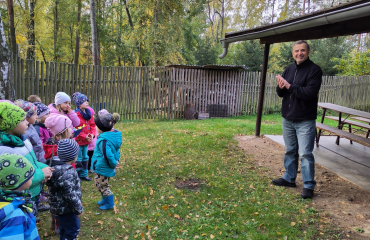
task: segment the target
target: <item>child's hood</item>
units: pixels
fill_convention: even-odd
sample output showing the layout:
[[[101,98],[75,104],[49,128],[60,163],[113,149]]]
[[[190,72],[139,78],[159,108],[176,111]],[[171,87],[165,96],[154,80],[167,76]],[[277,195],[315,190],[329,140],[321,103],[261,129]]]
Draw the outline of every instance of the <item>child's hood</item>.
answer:
[[[54,103],[50,103],[48,106],[48,107],[50,110],[50,114],[54,113],[59,114],[61,114],[56,108]]]
[[[108,132],[104,132],[99,135],[98,139],[106,140],[110,142],[116,149],[120,148],[120,147],[122,143],[122,135],[120,131],[113,129],[113,130]]]

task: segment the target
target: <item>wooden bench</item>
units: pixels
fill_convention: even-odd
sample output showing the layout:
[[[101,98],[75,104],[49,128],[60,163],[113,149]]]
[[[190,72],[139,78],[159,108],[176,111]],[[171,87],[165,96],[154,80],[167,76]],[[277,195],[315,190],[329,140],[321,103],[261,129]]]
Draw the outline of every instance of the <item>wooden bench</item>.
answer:
[[[361,117],[350,117],[353,119],[364,122],[369,123],[369,127],[370,125],[370,119]],[[366,136],[367,139],[369,137],[370,131],[369,129]]]
[[[370,119],[365,118],[361,117],[350,117],[353,119],[360,121],[365,122],[370,124]]]
[[[359,122],[354,121],[346,119],[341,121],[342,124],[348,124],[349,126],[349,131],[351,134],[352,130],[351,126],[355,126],[366,129],[368,130],[366,136],[367,139],[369,136],[370,129],[370,125]],[[325,118],[330,119],[335,121],[339,121],[339,117],[329,116],[325,116]],[[369,120],[370,123],[370,119],[363,118],[359,118],[362,119]],[[358,119],[354,117],[353,119],[359,120]],[[352,141],[351,142],[352,144]]]
[[[334,127],[329,126],[319,122],[316,122],[316,128],[325,131],[335,134],[337,136],[349,139],[350,140],[366,146],[369,147],[370,147],[370,139],[356,135],[352,133],[347,132]],[[316,135],[316,145],[318,148],[319,144],[320,135]]]

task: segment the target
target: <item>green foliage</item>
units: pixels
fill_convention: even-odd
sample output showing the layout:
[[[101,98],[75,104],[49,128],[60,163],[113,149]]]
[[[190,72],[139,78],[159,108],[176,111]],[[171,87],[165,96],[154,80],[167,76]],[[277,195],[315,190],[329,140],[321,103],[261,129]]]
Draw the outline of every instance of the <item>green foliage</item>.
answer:
[[[247,41],[239,43],[237,45],[233,53],[233,64],[236,65],[245,65],[249,71],[261,71],[262,69],[263,53],[264,45],[260,44],[258,40],[253,40],[251,41]]]
[[[218,58],[218,52],[216,46],[213,44],[211,39],[207,37],[198,41],[198,45],[195,52],[194,51],[194,56],[197,63],[197,65],[217,64]]]
[[[335,59],[336,62],[337,60],[337,65],[334,67],[338,70],[339,74],[338,75],[356,76],[365,75],[370,75],[370,50],[365,51],[367,52],[359,52],[353,51],[339,59]]]
[[[309,41],[310,46],[311,50],[310,55],[310,59],[315,63],[320,66],[323,72],[323,75],[328,76],[332,76],[338,74],[338,70],[333,66],[337,65],[339,59],[350,51],[352,47],[350,42],[344,37],[339,37],[337,38],[331,38],[315,40]]]
[[[285,69],[288,65],[294,63],[294,59],[292,56],[292,49],[293,43],[291,42],[287,43],[283,43],[279,44],[279,49],[278,53],[276,57],[276,63],[281,69]]]

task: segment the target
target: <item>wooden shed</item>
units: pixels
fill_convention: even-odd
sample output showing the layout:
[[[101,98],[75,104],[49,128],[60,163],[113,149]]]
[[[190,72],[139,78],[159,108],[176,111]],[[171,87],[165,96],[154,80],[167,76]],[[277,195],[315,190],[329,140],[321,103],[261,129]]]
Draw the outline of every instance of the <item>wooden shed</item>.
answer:
[[[240,115],[242,111],[242,103],[243,99],[242,88],[242,80],[246,72],[244,66],[214,65],[197,66],[185,65],[169,65],[165,67],[169,69],[172,88],[167,90],[173,95],[168,98],[171,109],[176,109],[183,113],[185,109],[186,104],[191,104],[197,113],[209,113],[209,117],[224,117]]]

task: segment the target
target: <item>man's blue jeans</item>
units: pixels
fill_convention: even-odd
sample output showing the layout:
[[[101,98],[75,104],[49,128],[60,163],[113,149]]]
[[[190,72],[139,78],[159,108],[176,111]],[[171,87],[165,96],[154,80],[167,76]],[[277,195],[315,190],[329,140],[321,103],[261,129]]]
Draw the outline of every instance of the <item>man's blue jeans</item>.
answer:
[[[284,158],[284,166],[286,170],[283,179],[291,183],[295,183],[297,175],[298,165],[298,155],[301,160],[301,170],[303,182],[303,187],[313,190],[316,184],[314,177],[315,171],[314,167],[315,161],[314,157],[312,153],[314,146],[315,135],[316,129],[316,125],[315,120],[294,121],[283,118],[283,136],[285,144],[285,148],[286,152]]]

